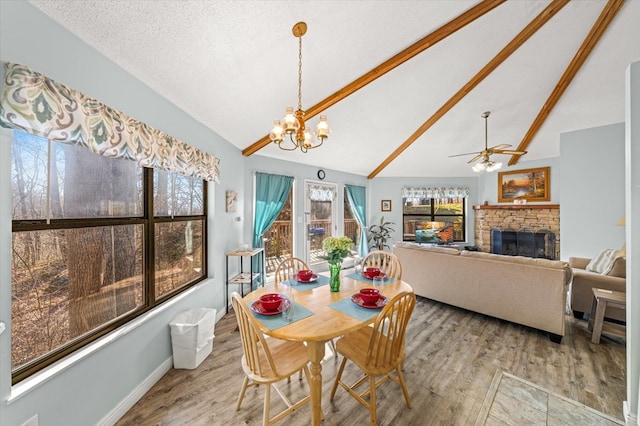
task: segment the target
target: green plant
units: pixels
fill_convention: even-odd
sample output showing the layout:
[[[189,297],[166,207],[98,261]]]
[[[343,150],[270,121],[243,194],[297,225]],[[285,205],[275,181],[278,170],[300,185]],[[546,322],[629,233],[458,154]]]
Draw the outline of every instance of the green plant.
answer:
[[[390,249],[388,242],[391,238],[391,232],[396,232],[388,225],[394,225],[393,222],[384,222],[384,216],[382,216],[379,224],[374,224],[368,227],[368,238],[369,250],[384,250],[385,248]]]

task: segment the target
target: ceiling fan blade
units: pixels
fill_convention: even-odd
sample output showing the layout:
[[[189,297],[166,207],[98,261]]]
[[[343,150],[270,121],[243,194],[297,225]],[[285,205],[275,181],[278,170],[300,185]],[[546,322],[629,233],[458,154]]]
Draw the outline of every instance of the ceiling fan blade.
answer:
[[[476,161],[481,158],[482,158],[482,153],[477,153],[479,154],[475,156],[475,157],[468,161],[468,163],[472,163]]]
[[[506,148],[511,147],[511,145],[509,144],[499,144],[501,145],[497,145],[487,149],[490,150],[495,151],[499,150],[502,150]]]
[[[505,150],[499,149],[501,150],[494,150],[493,152],[496,154],[518,155],[523,155],[527,153],[527,151],[521,151],[509,150]]]
[[[468,155],[472,155],[481,154],[481,152],[469,152],[471,153],[458,154],[454,155],[450,155],[449,158],[454,157],[456,157]]]

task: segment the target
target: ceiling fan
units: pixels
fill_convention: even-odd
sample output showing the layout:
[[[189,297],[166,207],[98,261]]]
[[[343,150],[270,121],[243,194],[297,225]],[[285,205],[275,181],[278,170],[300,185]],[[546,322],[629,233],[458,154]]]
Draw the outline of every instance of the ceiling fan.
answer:
[[[491,161],[490,156],[494,154],[519,155],[523,155],[527,153],[527,151],[508,150],[507,148],[512,146],[508,144],[501,144],[488,148],[488,141],[487,120],[490,114],[490,111],[486,111],[481,115],[485,120],[485,147],[483,151],[452,155],[448,157],[455,157],[467,155],[476,155],[467,163],[472,163],[480,159],[483,159],[472,167],[474,171],[480,172],[484,170],[490,172],[498,169],[502,167],[502,162],[495,162]]]

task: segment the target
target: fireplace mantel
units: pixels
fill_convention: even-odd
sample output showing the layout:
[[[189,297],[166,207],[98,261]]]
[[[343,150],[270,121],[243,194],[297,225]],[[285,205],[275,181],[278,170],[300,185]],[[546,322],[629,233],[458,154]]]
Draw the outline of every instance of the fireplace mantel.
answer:
[[[480,251],[491,252],[491,229],[496,228],[516,231],[527,230],[535,233],[542,230],[549,231],[555,235],[556,247],[555,258],[559,258],[560,242],[559,204],[498,204],[494,205],[473,205],[475,214],[474,227],[475,235],[474,244]]]
[[[474,210],[489,209],[508,209],[512,210],[517,209],[559,209],[559,204],[525,204],[521,205],[511,204],[506,205],[474,205],[473,208]]]

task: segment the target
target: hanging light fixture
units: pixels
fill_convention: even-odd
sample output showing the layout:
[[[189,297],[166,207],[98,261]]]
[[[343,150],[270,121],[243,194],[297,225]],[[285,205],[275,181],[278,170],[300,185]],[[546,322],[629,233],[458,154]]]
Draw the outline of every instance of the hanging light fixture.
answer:
[[[307,32],[307,25],[303,22],[298,22],[293,26],[292,31],[293,35],[298,38],[299,44],[298,69],[298,109],[294,112],[293,107],[287,106],[283,120],[274,120],[274,126],[269,135],[270,139],[275,143],[277,143],[279,148],[288,151],[292,151],[298,148],[304,153],[311,149],[321,146],[331,131],[325,115],[320,115],[319,120],[314,133],[319,142],[313,140],[312,136],[306,126],[304,117],[305,113],[302,109],[302,36]]]
[[[484,171],[491,172],[500,169],[502,166],[502,162],[494,162],[490,160],[490,155],[494,153],[494,149],[498,148],[502,148],[502,146],[493,147],[492,149],[488,148],[488,125],[487,120],[490,114],[490,111],[485,111],[481,116],[485,122],[485,148],[479,155],[483,160],[477,163],[472,166],[472,170],[476,172],[480,172]],[[470,161],[470,162],[475,161],[475,159]]]

